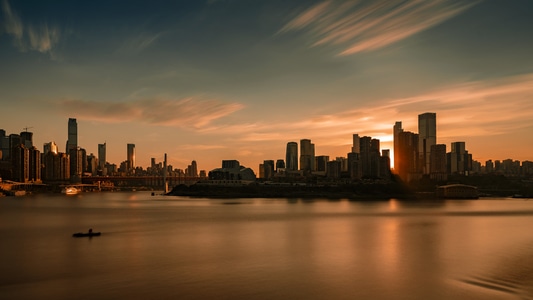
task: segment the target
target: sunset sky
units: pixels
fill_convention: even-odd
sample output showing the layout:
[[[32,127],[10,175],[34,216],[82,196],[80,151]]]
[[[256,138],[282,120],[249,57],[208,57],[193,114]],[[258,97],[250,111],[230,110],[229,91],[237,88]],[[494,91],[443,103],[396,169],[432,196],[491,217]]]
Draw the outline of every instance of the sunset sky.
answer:
[[[263,160],[284,158],[286,143],[306,138],[315,143],[316,155],[345,156],[351,149],[352,133],[381,139],[382,149],[392,148],[392,127],[396,121],[402,121],[404,130],[416,132],[418,113],[437,112],[437,143],[447,144],[448,152],[452,141],[463,141],[475,160],[502,159],[533,160],[533,2],[517,0],[459,1],[279,1],[275,0],[115,1],[0,1],[0,129],[19,134],[27,126],[34,134],[34,144],[42,151],[42,143],[54,141],[65,151],[68,118],[78,118],[79,146],[97,155],[97,143],[107,142],[108,162],[119,164],[126,159],[126,143],[136,143],[137,165],[148,167],[152,156],[161,162],[165,152],[174,168],[184,168],[195,159],[199,169],[210,170],[220,166],[223,159],[235,159],[257,171]]]

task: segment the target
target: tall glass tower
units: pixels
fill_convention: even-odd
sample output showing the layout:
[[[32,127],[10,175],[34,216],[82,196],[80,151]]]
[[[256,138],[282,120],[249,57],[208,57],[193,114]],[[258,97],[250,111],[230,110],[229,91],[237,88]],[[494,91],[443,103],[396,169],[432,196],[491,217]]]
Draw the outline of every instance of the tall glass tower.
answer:
[[[71,149],[76,149],[78,145],[78,137],[77,120],[74,118],[69,118],[68,123],[68,139],[66,145],[66,154],[67,152],[68,154]]]
[[[297,171],[298,169],[298,144],[295,142],[289,142],[287,143],[286,152],[286,166],[285,166],[287,171]]]
[[[315,145],[308,139],[303,139],[301,140],[300,141],[300,170],[307,172],[311,172],[314,171],[315,156]]]
[[[430,157],[431,151],[431,146],[436,144],[436,113],[431,113],[427,113],[421,114],[418,117],[419,141],[418,147],[419,155],[420,171],[424,174],[429,174],[431,161]]]

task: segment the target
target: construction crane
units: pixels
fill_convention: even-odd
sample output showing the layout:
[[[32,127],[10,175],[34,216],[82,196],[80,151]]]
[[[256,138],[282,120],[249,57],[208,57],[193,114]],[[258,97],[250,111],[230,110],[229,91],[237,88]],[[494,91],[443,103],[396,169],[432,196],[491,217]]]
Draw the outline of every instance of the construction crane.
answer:
[[[26,132],[28,132],[28,128],[29,129],[34,127],[27,127],[29,126],[25,127],[22,129]]]

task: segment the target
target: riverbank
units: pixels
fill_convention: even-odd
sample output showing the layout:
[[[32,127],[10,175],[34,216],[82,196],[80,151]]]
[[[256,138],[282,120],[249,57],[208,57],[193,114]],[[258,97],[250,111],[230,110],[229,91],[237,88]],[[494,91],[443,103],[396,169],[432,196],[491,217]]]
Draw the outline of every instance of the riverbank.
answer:
[[[180,185],[175,187],[166,195],[173,196],[207,197],[214,198],[317,198],[340,199],[376,199],[376,200],[393,198],[404,199],[414,199],[415,195],[399,183],[362,183],[360,184],[328,185],[287,185],[253,184],[242,186],[202,185],[190,185],[192,186]]]

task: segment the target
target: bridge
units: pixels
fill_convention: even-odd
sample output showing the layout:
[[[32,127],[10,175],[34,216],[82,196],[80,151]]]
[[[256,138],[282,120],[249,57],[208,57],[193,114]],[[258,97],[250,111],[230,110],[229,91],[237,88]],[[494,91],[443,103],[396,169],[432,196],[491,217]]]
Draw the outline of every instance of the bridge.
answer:
[[[82,177],[82,184],[99,184],[103,187],[105,187],[105,183],[111,183],[115,186],[120,187],[134,187],[141,186],[146,187],[161,188],[165,186],[165,184],[163,176],[90,176],[86,177]],[[174,186],[183,184],[187,185],[191,185],[197,182],[202,178],[199,177],[179,176],[171,177],[166,177],[166,182],[170,188]]]

